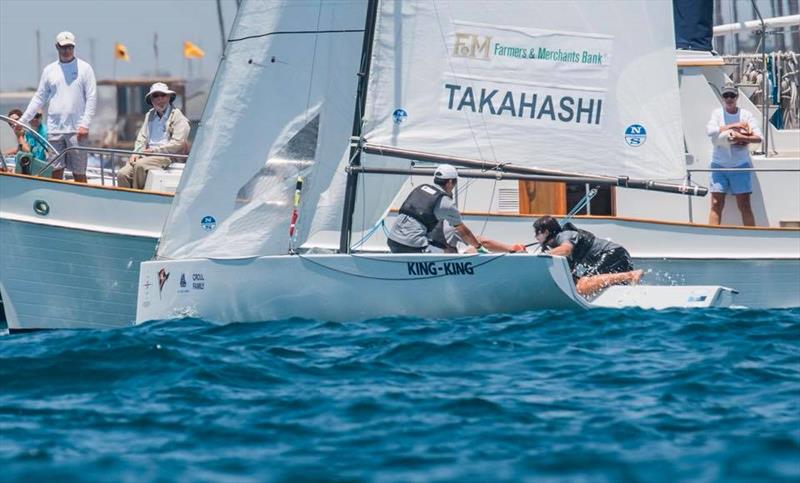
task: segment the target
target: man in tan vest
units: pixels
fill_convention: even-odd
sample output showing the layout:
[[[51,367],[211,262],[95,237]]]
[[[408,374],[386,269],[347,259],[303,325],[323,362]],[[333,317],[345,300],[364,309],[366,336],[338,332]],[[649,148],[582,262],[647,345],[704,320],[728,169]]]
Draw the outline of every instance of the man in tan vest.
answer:
[[[134,150],[153,154],[148,156],[132,155],[125,166],[121,168],[117,175],[118,186],[127,188],[144,189],[148,171],[154,168],[165,168],[172,162],[172,158],[161,154],[186,154],[188,146],[187,141],[190,130],[189,120],[173,104],[177,94],[164,83],[154,83],[145,98],[147,104],[153,107],[147,113],[136,139]]]

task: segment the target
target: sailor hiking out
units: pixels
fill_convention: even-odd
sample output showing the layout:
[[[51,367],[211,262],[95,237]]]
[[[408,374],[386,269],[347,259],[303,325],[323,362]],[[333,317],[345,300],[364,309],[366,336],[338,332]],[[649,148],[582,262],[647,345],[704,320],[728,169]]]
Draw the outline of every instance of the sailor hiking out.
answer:
[[[429,240],[437,225],[441,221],[447,221],[455,230],[463,241],[478,250],[483,250],[483,246],[464,223],[452,197],[453,192],[458,182],[458,173],[452,165],[443,164],[438,166],[434,174],[433,184],[423,184],[413,189],[400,208],[398,217],[388,236],[387,243],[392,253],[415,253],[430,252]]]
[[[597,238],[591,232],[580,229],[567,222],[563,228],[556,219],[550,216],[544,216],[534,222],[535,237],[544,251],[550,254],[567,257],[576,285],[577,291],[582,295],[591,295],[610,285],[638,283],[643,275],[643,270],[634,270],[630,255],[624,247],[608,240]]]

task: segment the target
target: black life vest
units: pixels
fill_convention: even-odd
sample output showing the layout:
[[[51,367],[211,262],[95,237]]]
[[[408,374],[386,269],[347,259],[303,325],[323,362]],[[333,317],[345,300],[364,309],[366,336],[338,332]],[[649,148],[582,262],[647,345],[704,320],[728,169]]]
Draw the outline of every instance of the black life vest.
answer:
[[[437,222],[437,224],[433,230],[428,233],[429,243],[431,245],[440,248],[444,250],[451,248],[447,242],[444,231],[444,221],[442,220]]]
[[[563,231],[574,231],[579,234],[577,242],[574,246],[571,254],[568,258],[570,267],[574,269],[576,265],[581,264],[588,254],[595,240],[595,236],[591,232],[578,228],[569,221],[562,226]],[[551,240],[554,241],[555,237]]]
[[[418,221],[425,226],[428,233],[432,232],[435,228],[438,222],[434,212],[436,205],[443,196],[449,196],[445,191],[435,185],[423,184],[412,190],[400,208],[399,213],[409,216]]]

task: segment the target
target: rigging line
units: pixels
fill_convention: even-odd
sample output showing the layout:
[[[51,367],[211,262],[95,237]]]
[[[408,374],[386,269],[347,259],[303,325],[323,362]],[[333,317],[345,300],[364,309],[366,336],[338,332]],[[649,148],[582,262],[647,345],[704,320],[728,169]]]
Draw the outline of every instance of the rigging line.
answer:
[[[362,256],[354,254],[350,254],[355,258],[378,262],[391,263],[399,264],[408,263],[407,261],[396,260],[381,258],[375,258],[371,256]],[[478,253],[466,253],[464,254],[453,254],[453,257],[440,260],[439,261],[447,262],[473,258],[479,255]],[[421,254],[432,254],[427,252]],[[506,252],[501,252],[497,254],[503,254]]]
[[[365,29],[341,29],[337,30],[311,30],[289,31],[278,31],[252,35],[228,40],[228,43],[237,42],[252,39],[276,35],[312,34],[350,33],[363,33]]]
[[[492,162],[494,163],[494,167],[487,167],[487,170],[499,167],[502,165],[497,160],[497,158],[493,144],[489,135],[487,124],[484,119],[483,125],[487,140],[491,153]],[[485,161],[480,145],[476,137],[474,129],[468,115],[464,112],[464,118],[468,126],[481,160]],[[440,16],[436,1],[434,0],[432,3],[437,19],[437,24],[441,25]],[[439,31],[442,42],[446,49],[447,43],[443,32],[440,26]],[[448,66],[453,74],[455,70],[450,56],[446,56],[448,60]],[[483,115],[481,112],[481,119],[483,119]]]
[[[297,256],[303,260],[320,267],[334,272],[358,278],[388,281],[414,281],[439,278],[450,276],[449,274],[445,274],[410,278],[401,278],[381,277],[358,274],[331,267],[298,254]],[[473,265],[473,269],[475,269],[499,259],[507,255],[507,253],[502,253],[487,260],[479,264]],[[410,263],[408,262],[399,262],[402,263]]]
[[[314,82],[315,62],[317,52],[319,36],[315,34],[314,39],[314,43],[312,56],[311,63],[311,69],[309,78],[306,107],[305,109],[307,113],[310,102],[312,87]],[[318,14],[316,24],[317,29],[320,22],[322,5],[320,3],[318,9]]]

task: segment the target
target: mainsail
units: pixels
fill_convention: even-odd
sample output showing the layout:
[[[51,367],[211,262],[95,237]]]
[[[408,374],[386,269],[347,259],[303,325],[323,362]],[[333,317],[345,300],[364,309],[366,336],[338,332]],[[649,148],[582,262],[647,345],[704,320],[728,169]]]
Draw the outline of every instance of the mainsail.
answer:
[[[288,233],[293,204],[292,199],[298,177],[304,178],[297,239],[294,243],[300,244],[315,230],[338,226],[341,218],[341,204],[349,147],[366,8],[363,0],[285,1],[249,1],[242,4],[211,91],[195,143],[164,230],[158,253],[161,258],[234,258],[287,253],[291,244]]]
[[[381,2],[376,28],[363,137],[368,144],[497,163],[594,175],[626,176],[662,180],[680,180],[685,175],[671,0],[625,1],[614,0],[514,1],[477,2],[457,0],[414,2],[389,0]]]

